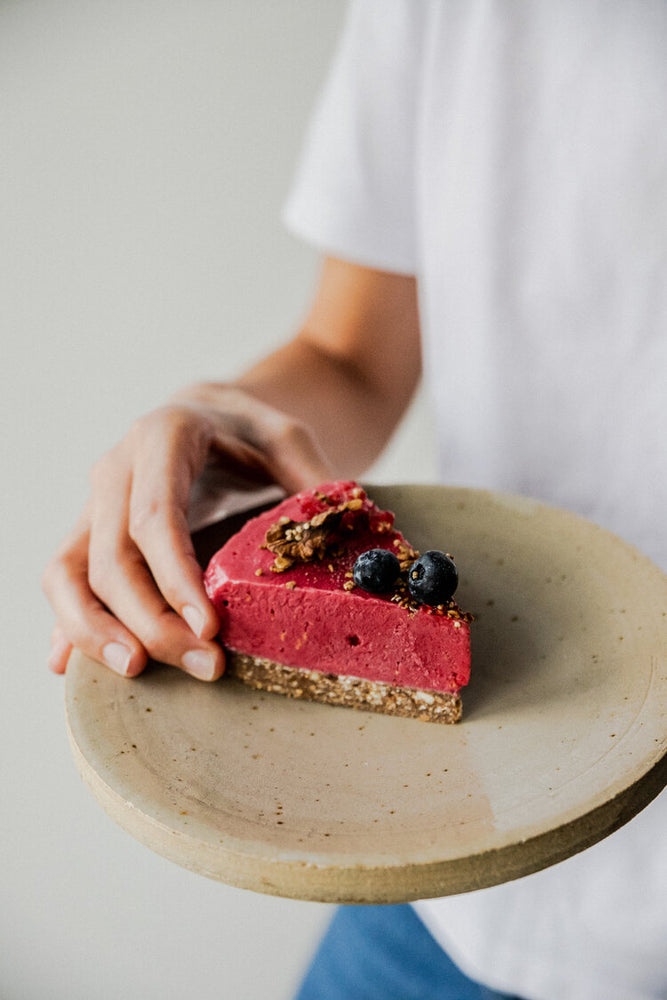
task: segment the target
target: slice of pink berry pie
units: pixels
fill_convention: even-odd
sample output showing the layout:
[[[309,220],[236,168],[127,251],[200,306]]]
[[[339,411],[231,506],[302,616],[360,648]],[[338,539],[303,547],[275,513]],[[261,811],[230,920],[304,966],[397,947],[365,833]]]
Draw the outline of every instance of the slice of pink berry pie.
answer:
[[[459,579],[451,557],[440,551],[417,552],[394,526],[394,514],[379,509],[356,482],[331,482],[289,497],[267,512],[251,519],[212,557],[205,574],[205,587],[221,618],[220,640],[227,652],[228,672],[255,688],[310,700],[444,723],[456,722],[461,716],[460,689],[468,682],[470,671],[470,616],[452,600]]]

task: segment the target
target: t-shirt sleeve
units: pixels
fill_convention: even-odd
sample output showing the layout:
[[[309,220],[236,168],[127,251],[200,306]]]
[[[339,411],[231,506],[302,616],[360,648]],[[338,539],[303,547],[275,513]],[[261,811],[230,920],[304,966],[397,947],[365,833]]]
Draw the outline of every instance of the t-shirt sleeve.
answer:
[[[283,214],[285,224],[294,233],[327,254],[375,268],[411,274],[417,270],[417,245],[415,229],[415,162],[417,154],[417,106],[423,32],[420,0],[357,0],[350,6],[333,64],[310,123],[301,159]]]

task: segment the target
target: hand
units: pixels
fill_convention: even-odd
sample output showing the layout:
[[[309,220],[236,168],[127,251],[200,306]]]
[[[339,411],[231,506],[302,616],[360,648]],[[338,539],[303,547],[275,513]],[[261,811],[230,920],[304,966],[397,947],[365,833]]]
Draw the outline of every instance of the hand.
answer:
[[[216,680],[224,671],[224,651],[214,640],[218,630],[217,615],[206,594],[186,522],[191,487],[208,461],[215,460],[252,481],[277,483],[291,493],[332,478],[331,469],[305,426],[236,387],[204,384],[183,392],[168,405],[136,421],[125,438],[96,464],[91,475],[91,496],[76,525],[45,569],[41,583],[57,617],[48,665],[56,673],[64,673],[73,646],[125,676],[137,676],[150,658],[179,667],[199,679]]]

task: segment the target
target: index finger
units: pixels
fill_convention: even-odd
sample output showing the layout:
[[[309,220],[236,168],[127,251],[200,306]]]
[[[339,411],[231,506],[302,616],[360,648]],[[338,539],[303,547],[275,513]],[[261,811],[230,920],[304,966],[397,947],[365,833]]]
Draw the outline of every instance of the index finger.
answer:
[[[140,439],[130,489],[128,534],[141,552],[164,599],[182,617],[200,639],[213,639],[219,628],[218,616],[205,592],[202,570],[197,560],[187,522],[187,512],[191,485],[206,460],[210,438],[210,429],[200,417],[190,423],[186,418],[180,422],[175,421],[172,428],[155,435],[146,432]]]
[[[225,412],[218,425],[211,443],[222,451],[243,461],[251,457],[254,463],[263,467],[272,481],[285,488],[290,494],[330,480],[334,477],[331,468],[314,436],[302,421],[250,395],[243,390],[230,388],[225,393]]]
[[[291,493],[331,478],[331,473],[313,438],[301,423],[242,392],[227,390],[225,394],[223,412],[192,406],[156,417],[160,433],[153,435],[144,427],[139,440],[130,495],[129,535],[142,553],[165,600],[181,615],[200,638],[214,638],[219,626],[217,615],[205,592],[202,571],[197,561],[188,527],[187,516],[192,484],[213,447],[233,468],[264,469],[267,481],[275,481]]]

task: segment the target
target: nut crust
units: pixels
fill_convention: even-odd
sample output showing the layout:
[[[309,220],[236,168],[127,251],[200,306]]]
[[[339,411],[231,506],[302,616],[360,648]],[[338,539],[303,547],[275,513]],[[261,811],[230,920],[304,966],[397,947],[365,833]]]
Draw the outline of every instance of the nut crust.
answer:
[[[294,668],[263,659],[227,650],[227,672],[252,688],[306,700],[432,722],[451,724],[460,720],[462,707],[460,695],[452,693],[393,686],[386,683],[348,676]]]

